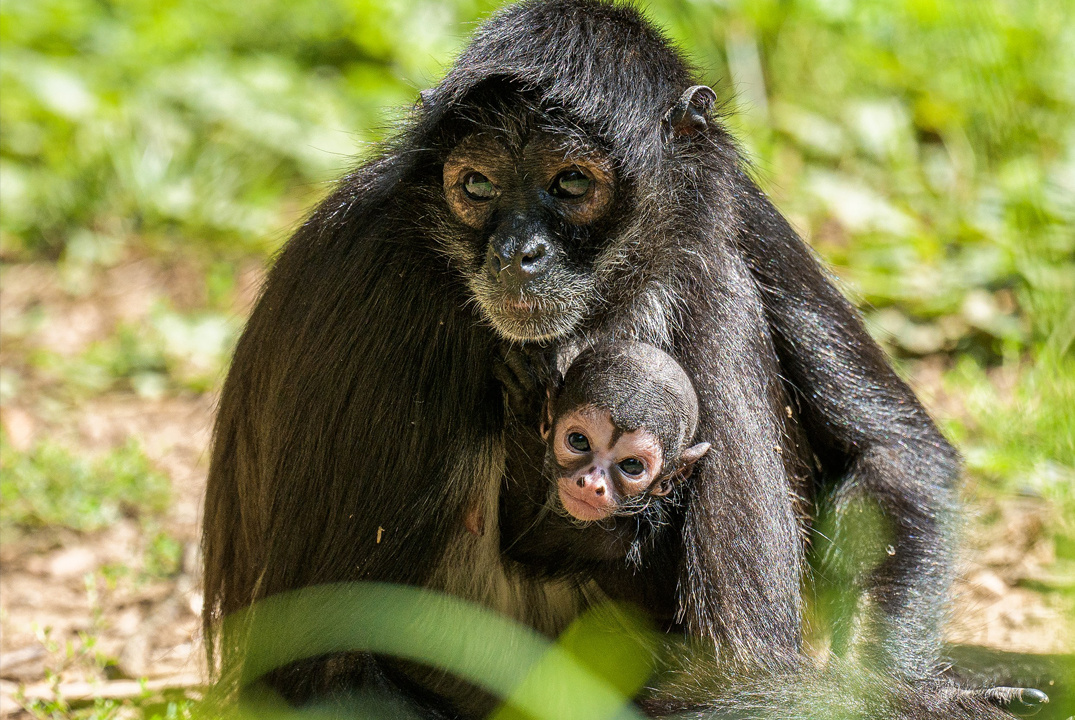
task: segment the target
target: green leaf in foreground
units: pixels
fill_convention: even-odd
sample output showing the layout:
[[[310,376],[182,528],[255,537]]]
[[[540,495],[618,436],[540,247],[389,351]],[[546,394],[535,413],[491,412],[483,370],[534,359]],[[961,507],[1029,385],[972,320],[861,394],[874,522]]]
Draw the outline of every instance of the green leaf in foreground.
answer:
[[[650,674],[650,654],[641,651],[648,631],[634,614],[584,614],[556,644],[529,628],[473,603],[420,588],[376,583],[342,583],[318,586],[273,596],[226,619],[222,633],[226,679],[240,675],[240,684],[252,689],[255,700],[240,707],[240,717],[317,717],[317,709],[293,711],[257,681],[268,672],[301,660],[328,654],[367,651],[441,668],[506,701],[494,715],[499,718],[629,720],[642,717],[629,700]],[[379,706],[392,703],[382,697],[352,697],[360,717],[407,716],[403,708]],[[598,659],[579,642],[599,639],[602,657]],[[610,661],[618,670],[617,681],[610,683],[608,669]],[[223,708],[205,707],[206,716],[216,716]]]

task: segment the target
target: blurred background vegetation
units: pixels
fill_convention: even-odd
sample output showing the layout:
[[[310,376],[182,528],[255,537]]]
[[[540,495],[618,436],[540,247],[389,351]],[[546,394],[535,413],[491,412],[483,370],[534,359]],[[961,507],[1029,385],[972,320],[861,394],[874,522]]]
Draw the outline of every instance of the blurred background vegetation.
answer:
[[[64,429],[74,413],[96,402],[212,401],[262,269],[307,209],[405,115],[420,90],[435,83],[478,20],[499,6],[485,0],[244,0],[5,0],[0,7],[0,251],[4,292],[0,381],[3,416],[0,536],[24,545],[51,528],[64,528],[61,544],[74,543],[123,516],[147,536],[141,569],[150,578],[180,572],[183,541],[196,537],[195,522],[166,522],[170,494],[166,464],[142,451],[138,433],[88,449]],[[998,527],[1008,504],[1030,502],[1039,520],[1028,545],[1046,544],[1044,571],[1008,580],[1069,600],[1075,583],[1075,56],[1075,5],[1069,0],[724,0],[653,0],[646,11],[681,43],[718,94],[763,187],[821,255],[966,457],[972,530]],[[49,327],[79,321],[70,311],[125,291],[114,270],[133,263],[154,267],[164,287],[137,312],[110,312],[76,343],[50,341]],[[125,702],[85,710],[107,718]],[[42,716],[66,705],[35,705]],[[174,703],[152,711],[176,713]]]

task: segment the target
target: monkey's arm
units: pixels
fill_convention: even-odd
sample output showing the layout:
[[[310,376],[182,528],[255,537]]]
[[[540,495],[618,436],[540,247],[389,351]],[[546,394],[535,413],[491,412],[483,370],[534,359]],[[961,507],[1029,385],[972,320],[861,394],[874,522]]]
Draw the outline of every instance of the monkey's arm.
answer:
[[[698,441],[711,442],[712,448],[698,463],[694,479],[690,482],[683,534],[683,561],[679,581],[680,614],[692,635],[716,640],[718,653],[729,665],[774,671],[793,668],[798,662],[801,642],[800,593],[802,546],[799,526],[781,452],[783,404],[775,353],[771,344],[759,296],[744,262],[729,247],[717,244],[701,268],[691,269],[683,295],[691,298],[688,315],[682,320],[680,333],[675,342],[677,359],[694,381],[699,401]]]
[[[872,606],[864,640],[884,653],[879,659],[907,677],[924,677],[933,668],[939,649],[939,631],[952,574],[952,553],[949,527],[956,500],[954,489],[961,469],[957,452],[946,441],[907,385],[897,377],[878,345],[868,335],[856,311],[827,278],[810,250],[756,187],[744,178],[744,230],[740,247],[760,290],[784,377],[798,403],[810,445],[822,466],[823,479],[836,480],[831,499],[838,522],[832,548],[836,555],[851,558],[848,548],[869,543],[883,552],[871,554],[859,569]]]
[[[240,342],[221,398],[207,492],[204,531],[207,636],[213,639],[221,618],[267,596],[315,584],[360,580],[432,585],[455,550],[471,542],[463,524],[466,512],[498,486],[500,474],[498,436],[502,422],[498,388],[489,372],[494,340],[465,308],[464,289],[404,234],[375,201],[374,208],[356,207],[346,185],[306,222],[279,257]],[[335,672],[330,660],[319,660],[279,682],[295,698]],[[497,563],[473,571],[499,573]]]

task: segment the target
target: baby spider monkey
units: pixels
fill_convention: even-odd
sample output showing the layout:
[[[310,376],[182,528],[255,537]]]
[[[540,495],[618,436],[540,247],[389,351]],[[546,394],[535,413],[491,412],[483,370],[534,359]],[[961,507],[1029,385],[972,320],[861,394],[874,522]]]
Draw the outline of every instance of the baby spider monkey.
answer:
[[[500,374],[512,413],[506,475],[500,498],[499,519],[503,555],[520,563],[518,570],[554,577],[592,576],[611,598],[632,601],[657,617],[670,618],[675,614],[675,574],[681,561],[678,528],[682,523],[684,492],[680,492],[711,443],[695,439],[699,418],[699,402],[690,377],[675,359],[651,345],[633,341],[597,344],[581,351],[561,374],[554,370],[537,374],[552,379],[550,388],[537,383],[518,352],[510,355]],[[474,510],[464,520],[469,531],[480,534],[485,522]],[[554,360],[530,357],[528,363],[549,366]],[[545,456],[541,467],[521,460]],[[562,369],[568,361],[561,355],[557,363]]]
[[[698,423],[698,401],[692,382],[681,366],[669,355],[649,344],[629,342],[587,349],[573,361],[555,395],[550,391],[540,432],[546,443],[545,472],[555,486],[561,508],[578,521],[590,522],[644,511],[654,497],[667,497],[677,485],[689,478],[697,461],[709,450],[709,442],[692,443]]]

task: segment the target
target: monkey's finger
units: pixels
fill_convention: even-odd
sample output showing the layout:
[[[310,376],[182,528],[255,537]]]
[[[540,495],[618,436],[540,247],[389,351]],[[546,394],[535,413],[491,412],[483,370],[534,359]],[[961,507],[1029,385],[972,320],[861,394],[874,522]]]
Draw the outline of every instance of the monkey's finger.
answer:
[[[505,355],[504,362],[517,377],[517,383],[527,392],[536,392],[537,384],[534,369],[529,360],[523,352],[518,352],[510,351]]]
[[[520,384],[516,375],[507,365],[501,362],[494,362],[492,368],[494,378],[500,382],[505,392],[506,396],[514,401],[523,396],[523,389]]]
[[[1043,706],[1049,702],[1048,695],[1042,691],[1034,688],[1026,688],[1000,686],[976,691],[981,698],[1018,716],[1031,716],[1040,711]]]

